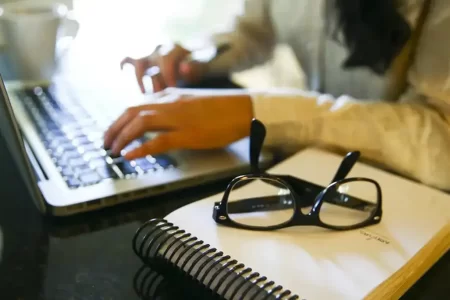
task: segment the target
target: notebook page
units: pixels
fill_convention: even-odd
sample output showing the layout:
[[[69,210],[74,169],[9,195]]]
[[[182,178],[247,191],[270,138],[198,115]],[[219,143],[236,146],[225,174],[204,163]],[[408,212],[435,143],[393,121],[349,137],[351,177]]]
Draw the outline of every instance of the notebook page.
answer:
[[[230,228],[218,225],[212,220],[213,202],[221,200],[222,194],[188,205],[168,215],[166,219],[214,247],[293,292],[305,299],[360,299],[364,297],[401,267],[429,241],[436,233],[450,222],[450,196],[430,188],[401,178],[358,162],[348,176],[368,177],[378,181],[383,191],[383,218],[380,224],[354,231],[338,232],[312,227],[298,227],[269,232],[250,231]],[[320,185],[327,185],[333,176],[342,159],[340,156],[316,149],[307,149],[274,167],[269,173],[294,175]]]

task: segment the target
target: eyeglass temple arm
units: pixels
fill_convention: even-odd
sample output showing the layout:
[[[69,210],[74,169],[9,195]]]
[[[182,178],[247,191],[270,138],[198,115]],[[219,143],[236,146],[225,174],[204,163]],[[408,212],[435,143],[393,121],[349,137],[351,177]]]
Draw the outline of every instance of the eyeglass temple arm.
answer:
[[[288,182],[293,189],[297,194],[302,203],[302,207],[307,207],[313,205],[317,197],[325,188],[322,186],[309,182],[300,179],[292,176],[280,176],[287,182]],[[359,198],[335,191],[336,195],[343,195],[347,196],[347,202],[338,201],[337,197],[327,197],[323,200],[326,202],[335,204],[341,206],[354,209],[363,210],[374,205],[373,203]],[[275,184],[267,182],[272,185]],[[331,191],[327,192],[331,194]]]
[[[250,163],[251,169],[254,174],[257,174],[261,172],[259,166],[259,158],[266,134],[266,129],[262,122],[254,118],[251,123],[250,136]]]
[[[232,202],[228,202],[227,209],[229,213],[236,213],[253,212],[257,210],[261,210],[265,211],[272,210],[280,210],[291,206],[293,202],[285,201],[281,201],[280,196],[268,196],[264,197],[250,198]],[[251,126],[251,132],[250,155],[252,169],[255,173],[259,172],[259,166],[258,161],[260,152],[265,135],[265,126],[259,121],[253,118]],[[360,151],[354,151],[348,153],[344,158],[331,182],[332,183],[345,178],[351,170],[358,159],[360,155]],[[325,201],[341,206],[364,211],[366,207],[374,206],[375,204],[347,195],[346,202],[338,201],[334,196],[331,200],[328,196]],[[312,206],[315,200],[317,193],[301,193],[302,207]],[[303,185],[303,181],[293,177],[287,176],[291,178],[290,183],[300,183],[301,190],[308,189]],[[270,180],[267,183],[274,185]],[[339,195],[345,195],[345,194],[336,193]],[[298,187],[293,187],[297,189]]]
[[[348,175],[360,156],[360,152],[358,151],[352,151],[354,152],[349,152],[344,158],[341,163],[332,180],[331,183],[344,179]]]
[[[283,195],[276,195],[272,196],[268,196],[244,199],[227,203],[227,213],[242,213],[260,211],[266,211],[281,210],[293,207],[291,199],[283,199]],[[327,196],[326,202],[335,204],[339,206],[361,211],[365,211],[369,207],[375,206],[375,204],[362,200],[356,197],[350,196],[343,193],[336,193],[336,197],[331,198]],[[306,199],[306,197],[302,197],[302,207],[312,206],[315,199]],[[346,198],[345,202],[340,200],[340,196],[345,196]],[[216,203],[217,206],[220,203]]]

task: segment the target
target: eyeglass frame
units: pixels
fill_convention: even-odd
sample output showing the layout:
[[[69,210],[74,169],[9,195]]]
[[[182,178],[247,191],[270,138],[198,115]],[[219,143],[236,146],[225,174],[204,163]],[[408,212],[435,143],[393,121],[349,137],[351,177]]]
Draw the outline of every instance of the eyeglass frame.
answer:
[[[294,226],[317,226],[328,229],[340,231],[351,230],[362,228],[380,223],[382,219],[382,192],[379,183],[375,180],[363,177],[346,177],[360,156],[360,151],[355,151],[349,152],[344,158],[330,184],[325,187],[295,177],[290,175],[269,174],[259,169],[259,157],[266,131],[264,125],[256,119],[253,119],[251,124],[250,145],[250,156],[252,173],[235,177],[228,185],[220,202],[215,202],[213,209],[213,218],[216,223],[230,227],[249,230],[264,231],[276,230]],[[249,179],[256,179],[277,182],[282,185],[284,189],[288,189],[292,198],[294,211],[292,217],[288,220],[279,224],[268,226],[255,226],[242,224],[234,221],[230,218],[228,210],[228,205],[237,206],[244,201],[250,206],[258,206],[260,208],[268,203],[266,199],[260,204],[254,204],[255,200],[267,197],[259,197],[239,200],[228,204],[229,196],[236,184]],[[337,190],[339,186],[349,182],[369,182],[375,186],[377,193],[377,203],[371,203],[349,195],[346,203],[354,206],[350,208],[355,208],[363,203],[377,206],[366,220],[357,224],[345,226],[336,226],[325,223],[319,218],[320,210],[324,202],[324,196],[333,189]],[[299,196],[298,189],[312,193],[317,193],[311,203],[306,201]],[[313,206],[308,214],[304,214],[300,208]],[[279,198],[278,202],[282,199],[278,196],[274,196]],[[253,213],[259,210],[252,210]],[[242,210],[238,212],[246,212]]]

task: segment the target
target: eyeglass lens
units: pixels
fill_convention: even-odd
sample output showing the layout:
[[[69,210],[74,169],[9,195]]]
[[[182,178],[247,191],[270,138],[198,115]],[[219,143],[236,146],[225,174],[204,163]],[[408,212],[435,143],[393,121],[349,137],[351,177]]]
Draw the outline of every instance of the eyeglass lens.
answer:
[[[363,223],[372,218],[377,208],[378,192],[376,185],[370,181],[360,180],[355,180],[336,185],[328,190],[323,197],[323,203],[319,213],[319,218],[323,223],[331,226],[340,227],[354,226]]]
[[[262,227],[275,226],[287,222],[293,217],[295,208],[294,199],[289,189],[281,182],[277,180],[268,178],[247,178],[237,182],[232,188],[228,198],[227,211],[230,219],[235,222],[247,226]]]

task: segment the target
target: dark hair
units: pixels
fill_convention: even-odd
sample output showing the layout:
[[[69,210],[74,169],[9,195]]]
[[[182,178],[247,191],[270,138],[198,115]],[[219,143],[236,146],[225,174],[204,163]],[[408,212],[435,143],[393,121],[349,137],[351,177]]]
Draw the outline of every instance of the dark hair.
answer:
[[[411,33],[411,29],[409,25],[398,10],[395,0],[335,0],[336,25],[333,34],[336,39],[340,33],[342,35],[343,41],[350,53],[344,63],[344,68],[363,67],[367,67],[378,74],[382,74],[386,72],[394,59],[399,53],[410,37]]]

